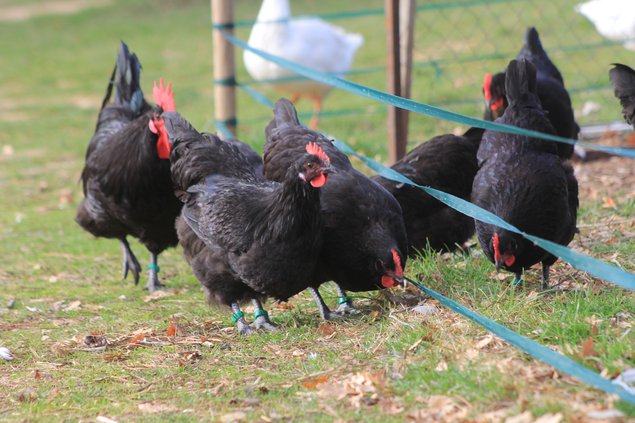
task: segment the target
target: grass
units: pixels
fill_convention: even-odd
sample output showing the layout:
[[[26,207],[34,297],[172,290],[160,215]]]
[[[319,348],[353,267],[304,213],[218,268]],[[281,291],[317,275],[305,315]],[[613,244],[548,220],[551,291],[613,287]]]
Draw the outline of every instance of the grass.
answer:
[[[534,360],[428,299],[436,313],[424,316],[411,310],[420,299],[416,292],[395,292],[392,299],[373,293],[355,296],[362,313],[339,322],[321,323],[309,296],[303,293],[288,304],[268,304],[272,318],[284,328],[283,332],[245,338],[236,335],[227,311],[206,308],[201,291],[177,248],[161,255],[162,278],[170,288],[166,297],[149,297],[141,288],[120,280],[120,249],[115,241],[93,239],[72,221],[82,194],[78,181],[85,151],[120,39],[124,39],[142,60],[145,92],[162,75],[174,82],[178,109],[199,128],[212,128],[211,49],[207,1],[115,2],[65,15],[41,15],[25,21],[0,24],[0,48],[5,66],[0,74],[0,190],[0,345],[10,349],[17,359],[0,363],[0,383],[7,394],[0,403],[2,420],[93,420],[100,415],[114,419],[237,420],[383,421],[387,419],[492,420],[529,413],[529,419],[558,412],[565,421],[587,420],[587,412],[615,407],[633,417],[634,409]],[[477,250],[471,257],[427,254],[408,262],[407,273],[434,289],[608,377],[634,366],[632,325],[634,308],[633,295],[558,262],[552,274],[560,288],[540,294],[538,270],[529,271],[527,285],[512,290],[509,274],[502,279]],[[444,62],[439,75],[428,64],[415,68],[412,98],[478,117],[481,113],[478,99],[483,71],[502,69],[506,60],[457,63],[458,54],[516,53],[523,28],[539,19],[544,44],[600,41],[588,22],[570,12],[574,2],[542,2],[533,9],[523,8],[523,2],[418,16],[416,60]],[[634,270],[632,180],[616,171],[633,165],[620,160],[577,167],[581,181],[580,233],[572,248]],[[603,89],[573,94],[576,110],[588,99],[601,105],[597,114],[579,118],[582,123],[620,119],[619,108],[608,87],[606,63],[628,60],[621,46],[592,51],[553,51],[552,56],[573,88],[601,83]],[[384,113],[379,105],[343,92],[332,92],[326,103],[326,109],[364,109],[370,113],[323,118],[322,129],[353,145],[361,153],[381,159],[385,157]],[[336,22],[365,35],[366,43],[356,59],[356,68],[382,65],[384,43],[380,16]],[[240,137],[260,149],[269,112],[239,93]],[[309,14],[383,6],[381,1],[303,1],[293,3],[297,13]],[[411,119],[411,145],[454,128],[454,124],[414,115]],[[383,73],[351,76],[351,80],[383,89]],[[236,1],[238,19],[254,19],[255,1]],[[150,257],[136,241],[131,244],[143,263]],[[330,305],[336,301],[335,290],[322,288]],[[174,319],[179,330],[176,337],[165,336]],[[110,345],[104,350],[97,348],[105,337]],[[240,28],[237,34],[245,40],[249,30]],[[84,341],[91,333],[96,341],[87,346]],[[301,111],[310,112],[310,104],[300,103]],[[246,78],[239,60],[238,77]]]

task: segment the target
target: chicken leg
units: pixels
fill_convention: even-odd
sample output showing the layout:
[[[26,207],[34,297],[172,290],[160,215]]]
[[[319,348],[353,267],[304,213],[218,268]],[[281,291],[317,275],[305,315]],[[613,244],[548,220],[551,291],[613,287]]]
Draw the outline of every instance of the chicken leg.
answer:
[[[331,320],[335,318],[342,317],[342,314],[336,312],[332,312],[325,303],[317,288],[309,287],[309,290],[311,294],[319,309],[320,315],[325,320]]]
[[[309,123],[309,128],[313,130],[317,130],[322,106],[322,98],[318,96],[314,96],[314,108],[313,115]]]
[[[152,254],[152,262],[148,266],[148,280],[146,285],[146,289],[151,292],[153,292],[165,286],[159,282],[158,275],[160,269],[158,265],[158,254],[154,253],[150,253]]]
[[[268,313],[263,309],[262,305],[258,299],[254,299],[252,300],[255,310],[254,315],[255,319],[253,323],[249,326],[256,329],[263,329],[269,331],[279,331],[279,328],[269,320]]]
[[[338,306],[336,312],[338,315],[353,314],[359,313],[357,309],[353,307],[352,302],[352,298],[347,296],[345,291],[336,283],[335,284],[337,288],[338,300]]]
[[[120,239],[123,251],[123,279],[126,279],[129,271],[133,274],[135,285],[137,285],[139,281],[139,276],[141,269],[141,267],[137,259],[132,251],[126,238],[124,237]]]
[[[549,275],[550,265],[545,265],[547,264],[542,263],[542,275],[541,284],[542,290],[547,290],[549,287]]]
[[[232,303],[231,308],[234,314],[233,313],[232,319],[237,325],[238,330],[241,335],[248,335],[253,333],[254,331],[246,321],[244,317],[244,313],[241,311],[238,303]]]

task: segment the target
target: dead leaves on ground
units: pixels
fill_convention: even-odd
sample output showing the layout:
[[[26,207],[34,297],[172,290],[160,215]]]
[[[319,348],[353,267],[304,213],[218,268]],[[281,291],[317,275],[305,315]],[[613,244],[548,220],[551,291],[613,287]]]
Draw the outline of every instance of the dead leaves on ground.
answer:
[[[62,356],[78,352],[99,352],[112,351],[102,356],[105,361],[119,361],[125,359],[131,351],[137,348],[160,347],[173,345],[186,346],[198,346],[211,347],[226,340],[219,337],[193,336],[188,334],[187,325],[180,323],[173,315],[166,329],[158,331],[143,327],[132,332],[121,335],[109,334],[98,332],[87,334],[80,334],[68,339],[56,342],[51,345],[51,350],[56,354]],[[200,351],[180,351],[178,355],[179,365],[185,365],[196,361],[201,358]]]

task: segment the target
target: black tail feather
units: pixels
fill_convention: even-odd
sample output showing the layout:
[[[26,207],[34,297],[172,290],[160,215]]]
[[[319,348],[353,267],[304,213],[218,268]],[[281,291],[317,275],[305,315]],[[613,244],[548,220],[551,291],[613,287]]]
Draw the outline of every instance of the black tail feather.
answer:
[[[529,61],[524,59],[512,60],[507,67],[505,81],[506,93],[509,104],[513,104],[527,100],[527,94],[531,93],[537,96],[536,77],[536,70],[533,64]]]
[[[295,108],[292,102],[285,98],[281,98],[274,104],[274,118],[267,126],[265,130],[268,138],[273,130],[285,126],[297,126],[301,125]]]
[[[136,55],[130,52],[127,46],[122,40],[116,62],[115,89],[115,104],[123,106],[137,113],[140,111],[144,103],[143,94],[140,85],[140,79],[141,65]]]
[[[525,47],[532,55],[546,54],[545,50],[544,50],[538,33],[535,27],[531,27],[526,31],[525,38]]]

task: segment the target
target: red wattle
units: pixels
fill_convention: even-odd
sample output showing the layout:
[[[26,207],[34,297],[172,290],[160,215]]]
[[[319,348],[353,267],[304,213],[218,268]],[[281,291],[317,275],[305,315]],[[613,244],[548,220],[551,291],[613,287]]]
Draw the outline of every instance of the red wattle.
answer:
[[[381,283],[383,287],[388,288],[394,287],[398,285],[394,280],[392,277],[385,275],[381,277]]]
[[[494,102],[491,106],[491,110],[493,110],[495,111],[502,107],[504,102],[503,98],[499,98],[498,100]]]
[[[324,174],[320,174],[320,175],[312,179],[311,178],[310,184],[315,188],[319,188],[326,184],[327,182],[327,175]]]
[[[168,140],[166,134],[162,133],[159,137],[157,143],[157,152],[160,159],[169,159],[171,150],[171,148]]]

